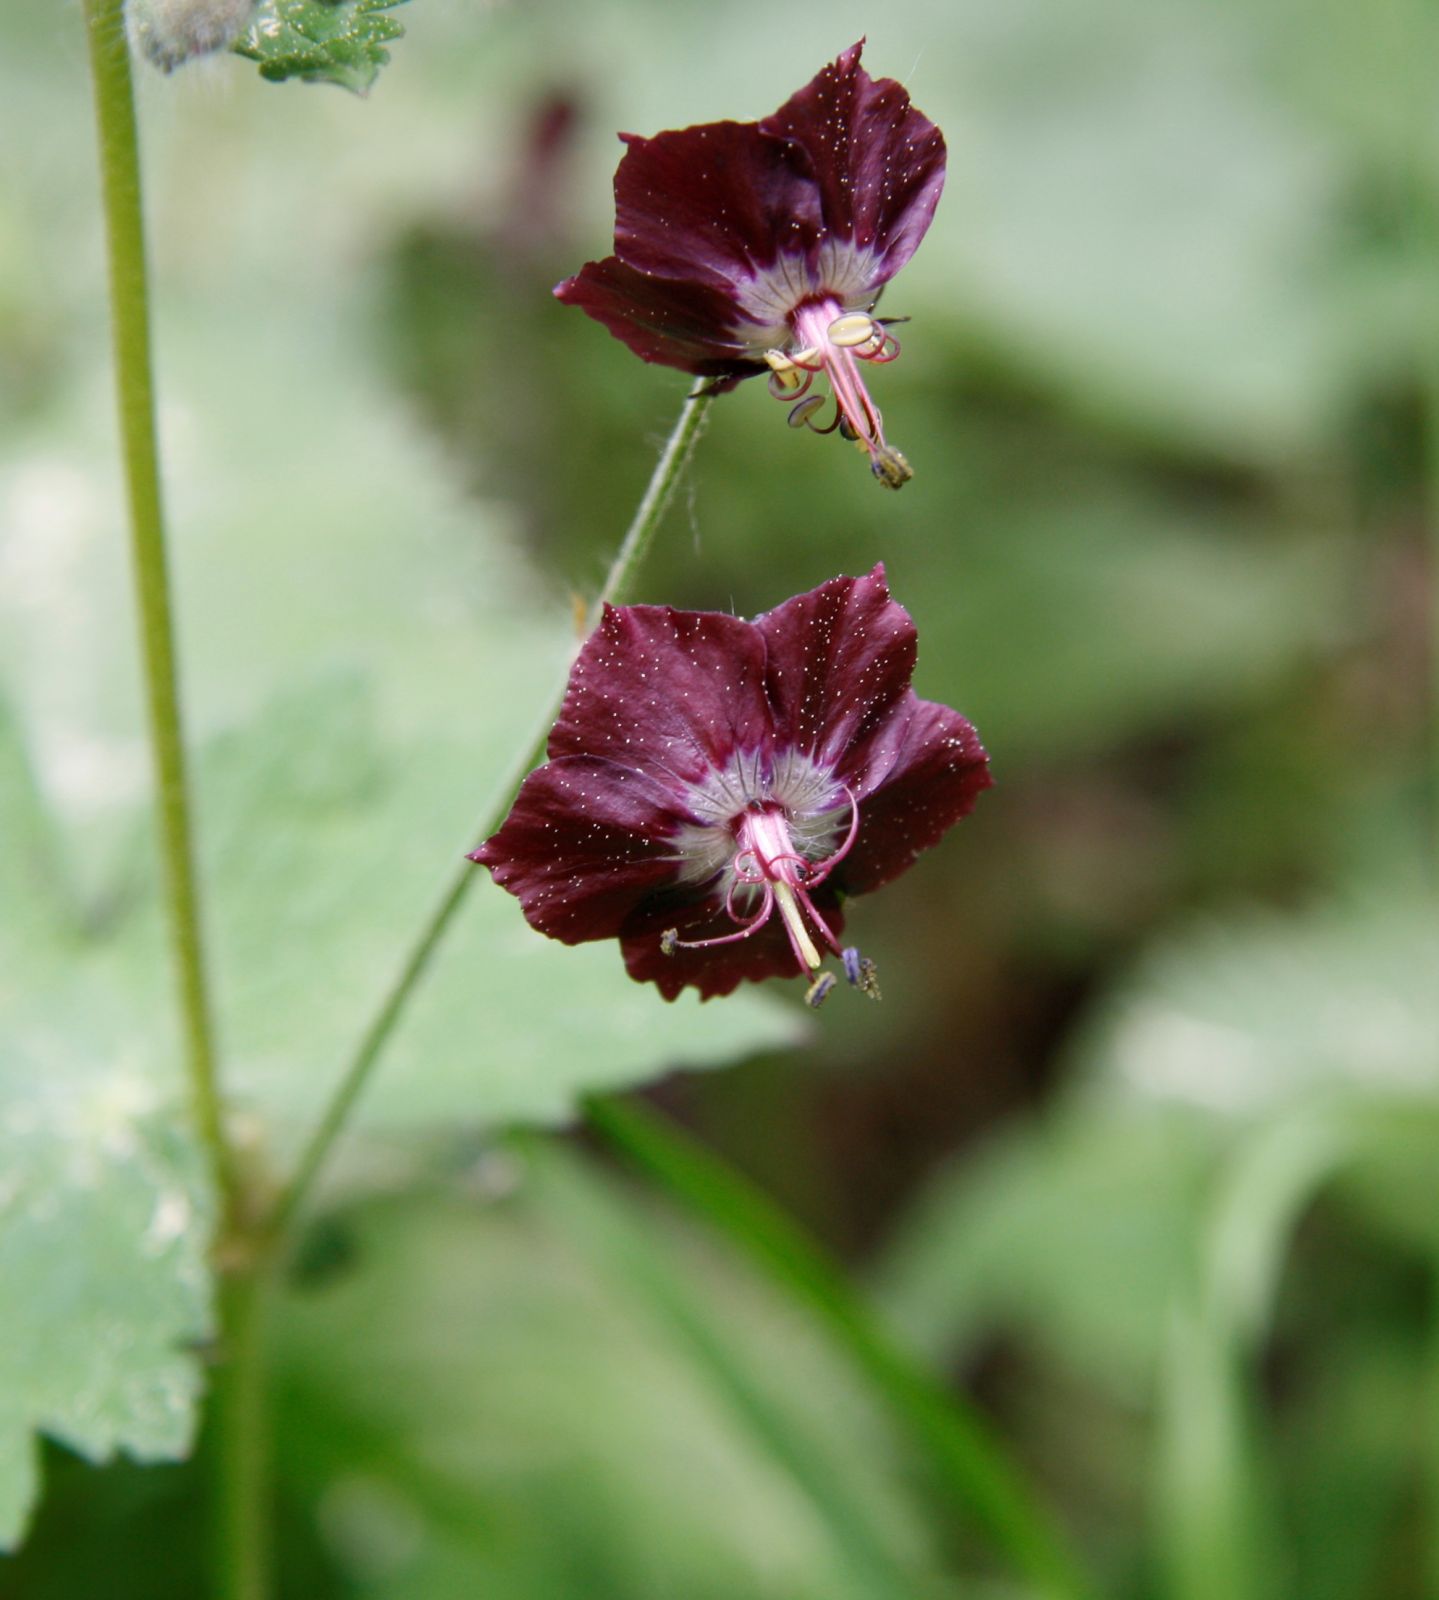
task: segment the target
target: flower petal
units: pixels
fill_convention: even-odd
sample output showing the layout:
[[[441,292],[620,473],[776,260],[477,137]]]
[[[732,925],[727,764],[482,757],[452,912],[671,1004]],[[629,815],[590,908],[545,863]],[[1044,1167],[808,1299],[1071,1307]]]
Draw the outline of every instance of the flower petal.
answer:
[[[937,127],[913,107],[904,88],[892,78],[872,79],[860,64],[863,39],[816,75],[813,81],[758,125],[761,132],[789,142],[818,190],[820,227],[875,258],[871,281],[876,287],[887,281],[910,259],[929,227],[944,184],[947,148]],[[817,248],[822,235],[803,242]]]
[[[671,895],[640,906],[620,931],[621,945],[627,971],[636,982],[653,981],[667,1000],[674,1000],[685,986],[695,986],[704,1000],[729,994],[742,982],[778,977],[798,978],[801,972],[778,912],[748,938],[699,950],[676,949],[672,956],[662,953],[661,934],[673,928],[683,940],[697,940],[733,934],[736,928],[713,895],[697,900]],[[827,884],[814,892],[814,899],[832,930],[838,935],[843,925],[843,914],[833,890]]]
[[[909,707],[898,709],[871,748],[871,772],[887,768],[886,775],[862,801],[860,829],[852,850],[836,870],[833,879],[845,893],[865,893],[906,872],[920,853],[938,843],[943,834],[971,810],[978,794],[992,783],[986,754],[972,725],[954,709],[909,695]]]
[[[838,577],[756,618],[754,624],[766,644],[765,687],[772,707],[777,744],[808,756],[861,798],[890,770],[888,760],[871,776],[871,743],[908,691],[917,649],[915,628],[907,611],[890,597],[882,563],[862,578]]]
[[[735,753],[768,750],[771,736],[769,709],[763,693],[765,653],[763,640],[753,625],[722,613],[678,611],[668,606],[606,607],[601,622],[582,649],[572,669],[563,708],[549,741],[549,756],[598,755],[641,769],[681,804],[689,786],[726,767]]]
[[[689,280],[729,294],[770,267],[796,240],[801,248],[823,228],[819,194],[805,155],[796,144],[762,133],[758,124],[726,121],[662,132],[651,138],[623,134],[627,148],[615,175],[615,254],[642,272]]]
[[[752,345],[723,331],[746,320],[730,296],[706,285],[647,275],[613,256],[586,264],[579,273],[557,285],[554,292],[561,301],[584,310],[645,361],[675,367],[697,375],[738,378],[768,370],[751,352]],[[757,340],[761,349],[770,341]]]
[[[495,882],[517,896],[527,919],[538,931],[570,944],[615,936],[640,902],[674,881],[676,869],[671,837],[683,821],[669,805],[669,795],[641,773],[603,759],[571,755],[529,773],[503,826],[469,858],[489,868]]]

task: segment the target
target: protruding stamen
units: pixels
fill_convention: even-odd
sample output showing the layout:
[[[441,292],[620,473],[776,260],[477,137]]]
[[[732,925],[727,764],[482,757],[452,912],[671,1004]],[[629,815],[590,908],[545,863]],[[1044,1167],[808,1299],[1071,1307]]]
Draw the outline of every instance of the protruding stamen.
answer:
[[[677,929],[664,930],[660,938],[660,948],[663,955],[672,956],[678,949],[701,949],[739,941],[751,936],[767,923],[773,911],[775,900],[775,889],[781,886],[766,883],[761,905],[755,916],[734,933],[694,941],[680,940]],[[818,957],[813,965],[818,965]]]
[[[902,452],[884,443],[876,443],[871,450],[871,469],[873,474],[883,486],[896,490],[900,488],[913,477],[913,471]]]
[[[812,921],[832,950],[839,954],[841,948],[833,931],[827,922],[804,889],[798,887],[795,892],[797,897]]]
[[[811,419],[826,403],[823,395],[810,395],[800,401],[792,407],[788,415],[788,423],[790,427],[797,428],[811,425]]]
[[[836,318],[828,325],[827,336],[831,344],[839,348],[855,348],[868,344],[876,338],[877,328],[872,318],[863,313],[847,313]]]
[[[791,398],[804,393],[813,381],[813,374],[790,364],[784,369],[777,369],[771,372],[767,381],[770,394],[777,399]]]
[[[823,971],[818,973],[808,988],[805,995],[805,1004],[817,1010],[837,984],[837,980],[833,972]]]
[[[861,350],[856,353],[873,364],[887,364],[898,358],[901,352],[901,343],[893,334],[885,332],[879,344],[872,350],[867,351]]]
[[[847,947],[840,953],[848,982],[868,998],[878,1001],[881,997],[877,979],[877,968],[872,960],[863,956],[856,947]]]
[[[899,344],[889,331],[889,324],[897,319],[878,319],[862,311],[845,311],[839,301],[832,299],[804,303],[791,316],[791,326],[804,347],[790,352],[770,351],[764,355],[771,368],[770,388],[775,397],[794,401],[789,414],[790,425],[827,433],[838,428],[846,439],[860,444],[870,455],[873,474],[886,487],[897,490],[913,475],[902,454],[888,445],[883,436],[881,415],[865,388],[858,363],[862,361],[884,364],[899,354]],[[797,388],[789,375],[793,368],[825,372],[836,403],[836,422],[822,428],[814,423],[819,407],[811,404],[805,388]]]

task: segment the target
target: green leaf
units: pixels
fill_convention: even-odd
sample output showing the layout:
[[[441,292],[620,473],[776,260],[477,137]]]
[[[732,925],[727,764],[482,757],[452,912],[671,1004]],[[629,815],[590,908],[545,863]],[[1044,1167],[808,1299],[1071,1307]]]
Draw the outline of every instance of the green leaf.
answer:
[[[857,1571],[843,1537],[754,1427],[741,1401],[670,1313],[678,1298],[694,1310],[728,1372],[773,1417],[869,1534],[911,1572],[931,1567],[934,1547],[891,1431],[849,1369],[779,1297],[589,1169],[555,1171],[548,1148],[520,1160],[498,1153],[479,1168],[470,1196],[369,1204],[337,1222],[335,1266],[287,1294],[276,1315],[278,1458],[294,1498],[319,1501],[327,1552],[341,1574],[374,1600],[502,1599],[543,1594],[551,1600],[818,1600],[884,1592]],[[649,1297],[654,1276],[663,1278],[663,1304]]]
[[[38,992],[31,1006],[9,1005],[0,1024],[0,1279],[5,1291],[4,1336],[0,1340],[0,1547],[17,1542],[36,1491],[34,1432],[43,1432],[96,1462],[122,1450],[141,1460],[176,1459],[189,1449],[202,1374],[193,1348],[210,1330],[210,1288],[205,1258],[213,1215],[200,1157],[152,1060],[137,1045],[128,999],[89,970]],[[63,1007],[67,1025],[56,1027],[54,1007]]]
[[[587,1126],[719,1232],[726,1235],[737,1252],[799,1304],[807,1307],[881,1395],[948,1499],[947,1509],[975,1522],[1033,1586],[1036,1594],[1073,1599],[1089,1592],[1088,1585],[1018,1469],[978,1413],[911,1355],[817,1246],[764,1195],[657,1111],[617,1097],[591,1097],[586,1103]]]
[[[1292,1113],[1256,1131],[1227,1163],[1206,1209],[1196,1271],[1185,1291],[1175,1297],[1162,1363],[1158,1410],[1157,1516],[1171,1600],[1259,1600],[1280,1590],[1281,1544],[1267,1444],[1256,1424],[1260,1387],[1256,1363],[1265,1340],[1295,1225],[1318,1191],[1353,1154],[1353,1130],[1347,1117]]]
[[[233,46],[234,52],[258,63],[261,76],[275,82],[297,77],[307,82],[332,82],[358,93],[367,91],[390,56],[385,45],[404,35],[403,25],[387,14],[405,0],[262,0],[246,34]]]
[[[1210,922],[1177,934],[1145,960],[1115,997],[1100,1009],[1078,1044],[1078,1066],[1122,1097],[1186,1105],[1228,1117],[1252,1118],[1324,1097],[1356,1097],[1371,1101],[1432,1100],[1439,1095],[1439,914],[1432,900],[1408,890],[1290,917],[1254,913]]]
[[[1074,1104],[1061,1104],[1042,1122],[1017,1125],[937,1178],[902,1227],[880,1276],[880,1292],[898,1321],[941,1361],[961,1359],[998,1331],[1016,1331],[1030,1346],[1070,1371],[1091,1375],[1129,1404],[1141,1402],[1151,1390],[1174,1295],[1185,1280],[1213,1156],[1206,1139],[1179,1117],[1092,1115]]]
[[[201,1376],[192,1348],[210,1329],[210,1294],[206,1257],[212,1217],[200,1154],[182,1128],[167,1041],[148,1038],[151,1023],[125,977],[75,922],[49,816],[44,811],[16,725],[0,700],[0,814],[6,818],[7,848],[0,855],[0,1280],[5,1298],[0,1353],[0,1549],[18,1541],[37,1490],[35,1432],[43,1432],[97,1462],[121,1449],[142,1460],[175,1459],[189,1446]],[[150,961],[165,976],[164,952],[149,946]]]

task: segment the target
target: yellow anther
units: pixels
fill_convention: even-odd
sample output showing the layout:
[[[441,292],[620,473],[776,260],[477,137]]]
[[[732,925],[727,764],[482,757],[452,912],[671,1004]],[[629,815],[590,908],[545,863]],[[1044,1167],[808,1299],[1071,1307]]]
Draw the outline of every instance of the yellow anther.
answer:
[[[789,363],[785,369],[776,368],[769,374],[768,383],[770,393],[778,399],[796,393],[804,384],[808,376]]]
[[[877,330],[873,319],[864,313],[848,313],[837,318],[828,325],[827,336],[831,344],[840,348],[851,348],[869,344],[875,337]]]
[[[821,395],[810,395],[793,406],[788,415],[788,424],[793,428],[805,427],[810,420],[825,404],[825,397]]]
[[[787,355],[777,349],[769,349],[764,354],[764,358],[774,373],[779,374],[793,371],[795,363]]]

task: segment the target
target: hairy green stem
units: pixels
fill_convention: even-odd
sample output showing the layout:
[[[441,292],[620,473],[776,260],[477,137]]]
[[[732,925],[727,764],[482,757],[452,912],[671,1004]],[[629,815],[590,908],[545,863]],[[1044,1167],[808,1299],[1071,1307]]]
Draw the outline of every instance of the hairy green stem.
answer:
[[[188,788],[167,565],[155,419],[139,153],[129,53],[121,0],[84,0],[98,129],[110,286],[113,346],[120,428],[129,507],[132,565],[139,618],[166,903],[193,1116],[230,1218],[235,1208],[234,1168],[225,1134],[206,977],[189,814]]]
[[[463,861],[441,893],[375,1013],[270,1217],[267,1232],[277,1238],[288,1226],[304,1202],[462,903],[480,874],[470,863]],[[705,426],[715,391],[701,382],[687,396],[589,614],[590,627],[598,621],[604,605],[621,601],[627,594],[652,543]],[[519,761],[504,776],[477,824],[475,837],[481,840],[496,829],[525,774],[543,759],[549,730],[558,713],[565,689],[562,683],[547,707],[534,739],[527,745]]]
[[[635,1101],[595,1095],[584,1102],[588,1125],[616,1150],[722,1232],[792,1296],[807,1303],[864,1373],[925,1456],[934,1485],[959,1513],[980,1527],[1046,1600],[1086,1600],[1094,1592],[1067,1549],[1063,1537],[990,1430],[894,1339],[840,1271],[789,1217],[752,1184],[658,1113]]]
[[[224,1271],[248,1225],[234,1157],[226,1132],[205,966],[168,571],[155,413],[140,161],[131,65],[121,0],[83,0],[97,121],[109,275],[115,376],[157,811],[162,879],[192,1117],[221,1202],[217,1261],[221,1263],[219,1322],[223,1359],[215,1380],[211,1427],[216,1463],[216,1592],[227,1600],[265,1600],[265,1453],[256,1443],[263,1425],[263,1369],[255,1343],[259,1289],[254,1265]]]

